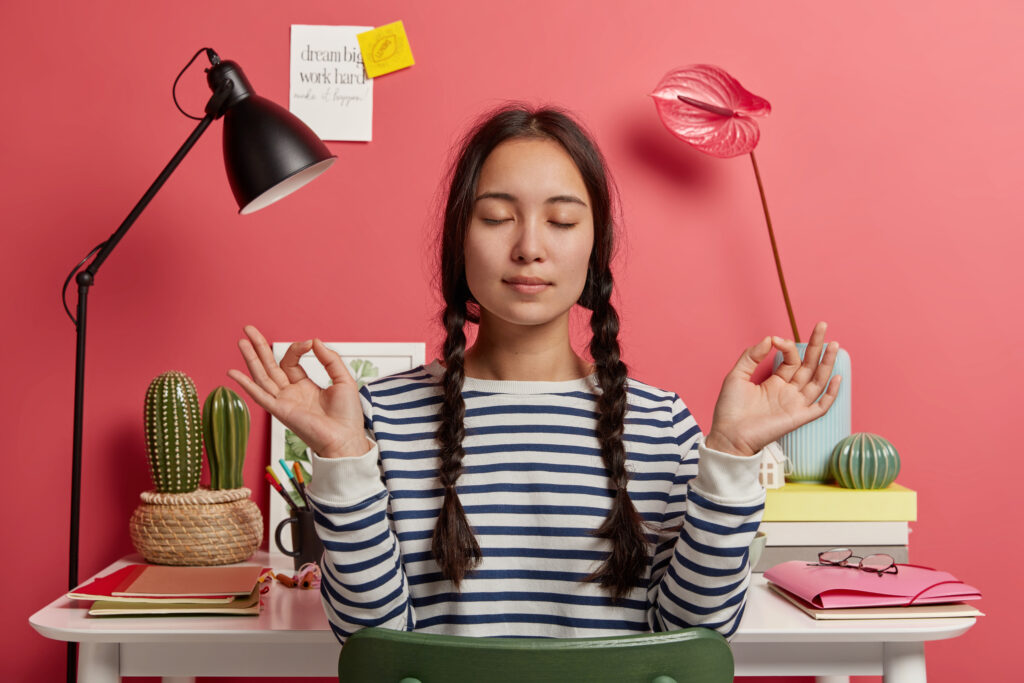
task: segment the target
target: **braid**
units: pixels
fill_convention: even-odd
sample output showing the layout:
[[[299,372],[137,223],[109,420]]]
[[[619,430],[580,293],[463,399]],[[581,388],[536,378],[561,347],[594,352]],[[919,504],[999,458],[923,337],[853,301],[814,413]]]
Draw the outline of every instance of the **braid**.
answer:
[[[447,305],[442,316],[446,334],[444,353],[446,366],[442,381],[443,387],[443,400],[436,438],[439,444],[439,478],[444,489],[444,499],[432,536],[432,553],[442,572],[457,588],[470,569],[482,559],[482,553],[457,496],[455,485],[462,471],[465,452],[463,448],[465,405],[462,395],[464,380],[464,355],[466,344],[464,329],[467,313],[465,300],[460,307]]]
[[[630,591],[644,572],[648,562],[646,539],[643,532],[644,523],[629,496],[626,488],[629,480],[623,438],[627,396],[626,388],[627,368],[621,360],[618,340],[619,322],[618,316],[610,300],[613,283],[611,269],[606,269],[590,282],[589,302],[592,307],[590,353],[594,360],[600,391],[597,400],[597,434],[600,444],[602,458],[609,475],[610,486],[614,491],[613,505],[602,525],[595,534],[612,542],[612,554],[588,580],[596,580],[611,591],[615,599],[621,598]]]

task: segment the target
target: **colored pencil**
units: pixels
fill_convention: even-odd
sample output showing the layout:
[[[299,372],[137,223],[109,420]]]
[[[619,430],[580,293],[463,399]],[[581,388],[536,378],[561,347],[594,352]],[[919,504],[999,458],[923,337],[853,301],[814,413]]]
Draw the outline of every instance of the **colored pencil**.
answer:
[[[302,466],[297,462],[293,462],[293,468],[295,476],[295,480],[299,488],[301,494],[309,507],[312,509],[304,480],[304,476]]]
[[[291,469],[282,457],[279,462],[287,475],[294,490],[305,507],[310,508],[309,503],[304,493]]]
[[[292,499],[290,495],[287,494],[271,470],[270,472],[265,473],[265,477],[272,486],[286,501],[293,510],[298,511],[298,507]]]

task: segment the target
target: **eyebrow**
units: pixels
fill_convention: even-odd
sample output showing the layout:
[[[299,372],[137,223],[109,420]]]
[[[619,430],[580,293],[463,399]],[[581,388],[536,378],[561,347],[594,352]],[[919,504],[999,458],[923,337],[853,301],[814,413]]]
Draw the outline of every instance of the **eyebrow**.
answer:
[[[474,202],[486,199],[497,199],[512,202],[518,202],[518,198],[510,193],[500,192],[487,192],[481,194],[475,198]],[[562,202],[578,204],[587,208],[587,204],[581,199],[574,195],[555,195],[545,200],[545,204],[563,203]]]

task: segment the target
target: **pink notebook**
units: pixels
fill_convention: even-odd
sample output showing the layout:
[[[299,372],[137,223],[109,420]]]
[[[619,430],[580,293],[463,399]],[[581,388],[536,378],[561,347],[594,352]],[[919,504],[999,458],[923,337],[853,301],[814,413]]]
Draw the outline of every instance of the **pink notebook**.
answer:
[[[979,590],[960,581],[949,573],[916,565],[900,564],[898,574],[879,574],[848,568],[810,565],[802,561],[788,561],[775,566],[765,573],[766,579],[814,606],[822,609],[930,604],[956,602],[982,598]]]

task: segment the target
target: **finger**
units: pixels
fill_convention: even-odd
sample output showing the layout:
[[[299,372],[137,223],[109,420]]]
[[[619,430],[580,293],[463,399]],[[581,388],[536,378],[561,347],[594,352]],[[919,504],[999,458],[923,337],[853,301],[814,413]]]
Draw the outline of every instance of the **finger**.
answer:
[[[314,353],[327,372],[333,384],[345,384],[354,383],[354,379],[349,371],[347,366],[341,356],[334,351],[329,349],[321,340],[317,339],[313,341],[312,348]]]
[[[821,358],[827,325],[824,321],[816,323],[804,354],[803,362],[790,381],[801,388],[809,382],[814,377]]]
[[[827,388],[826,392],[822,395],[820,400],[810,406],[814,410],[816,414],[813,419],[819,417],[828,411],[837,398],[842,377],[838,375],[831,379]]]
[[[734,366],[730,374],[737,373],[746,379],[750,378],[761,361],[763,361],[772,347],[770,337],[766,337],[753,346],[745,349]]]
[[[788,383],[793,377],[799,369],[801,365],[801,360],[799,352],[795,342],[779,337],[772,337],[772,343],[783,355],[782,361],[773,373]]]
[[[229,377],[239,384],[248,395],[261,407],[265,410],[272,413],[272,407],[276,398],[262,388],[248,376],[238,370],[232,369],[227,372]]]
[[[813,377],[811,381],[801,388],[801,393],[807,398],[809,402],[813,402],[827,386],[836,361],[839,349],[839,343],[832,341],[826,347],[825,352],[820,363],[816,369]]]
[[[260,360],[257,353],[249,339],[241,339],[238,343],[239,349],[246,364],[253,381],[265,392],[271,396],[276,397],[280,389],[277,383],[273,381],[267,373],[266,369]]]
[[[289,378],[280,368],[277,362],[274,358],[271,346],[255,326],[247,325],[244,330],[268,376],[279,388],[283,388],[289,384]]]
[[[291,383],[297,383],[308,378],[304,369],[299,364],[301,357],[308,352],[312,344],[312,340],[305,340],[307,341],[293,343],[289,346],[281,360],[280,367],[282,371]]]

